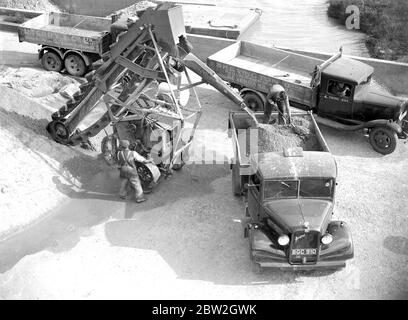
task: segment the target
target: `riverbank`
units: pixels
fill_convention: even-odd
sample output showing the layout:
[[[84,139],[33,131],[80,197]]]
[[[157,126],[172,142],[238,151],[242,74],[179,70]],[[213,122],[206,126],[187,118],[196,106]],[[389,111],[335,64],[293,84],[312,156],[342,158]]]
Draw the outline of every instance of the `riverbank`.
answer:
[[[344,24],[350,14],[345,13],[348,5],[357,5],[360,10],[360,30],[368,35],[366,41],[366,45],[372,57],[381,59],[401,61],[402,62],[408,62],[408,2],[405,0],[385,0],[381,1],[375,0],[328,0],[329,4],[328,11],[328,16],[337,19]]]

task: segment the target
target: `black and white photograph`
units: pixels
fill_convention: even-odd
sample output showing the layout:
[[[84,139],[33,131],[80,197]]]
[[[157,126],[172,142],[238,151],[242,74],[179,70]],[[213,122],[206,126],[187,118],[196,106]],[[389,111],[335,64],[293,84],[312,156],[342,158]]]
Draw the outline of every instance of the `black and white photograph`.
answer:
[[[239,318],[271,314],[256,303],[269,300],[408,300],[408,0],[180,0],[0,0],[0,300],[149,300],[143,311],[155,319],[229,316]]]

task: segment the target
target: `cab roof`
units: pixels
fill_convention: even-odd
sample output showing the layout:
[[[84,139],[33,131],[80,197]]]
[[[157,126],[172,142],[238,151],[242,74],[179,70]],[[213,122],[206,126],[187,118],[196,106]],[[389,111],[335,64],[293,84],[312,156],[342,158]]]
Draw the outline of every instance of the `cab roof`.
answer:
[[[345,57],[341,57],[332,63],[324,69],[323,68],[322,74],[328,77],[330,77],[354,84],[358,84],[368,79],[367,78],[374,72],[374,68],[362,62]]]
[[[337,166],[334,158],[330,152],[303,151],[303,156],[285,156],[283,152],[273,152],[254,154],[251,158],[251,166],[252,172],[259,172],[263,179],[294,179],[311,177],[320,178],[337,178]]]

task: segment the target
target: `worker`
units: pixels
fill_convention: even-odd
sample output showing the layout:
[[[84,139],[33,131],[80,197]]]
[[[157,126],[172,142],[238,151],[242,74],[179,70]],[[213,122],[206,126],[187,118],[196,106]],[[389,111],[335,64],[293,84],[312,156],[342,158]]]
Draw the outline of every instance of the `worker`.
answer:
[[[346,97],[350,96],[351,91],[349,87],[343,82],[337,82],[335,86],[334,87],[333,86],[332,93],[340,97]]]
[[[285,92],[283,87],[275,84],[270,88],[268,93],[266,99],[264,114],[264,120],[268,125],[271,121],[271,115],[274,108],[278,111],[278,124],[287,124],[284,117],[285,107]]]
[[[143,163],[150,163],[153,161],[146,159],[135,151],[131,151],[129,148],[130,144],[128,140],[120,140],[120,147],[123,149],[119,151],[117,155],[120,172],[120,177],[121,181],[119,195],[122,199],[126,199],[127,193],[127,187],[129,183],[135,191],[135,198],[137,203],[140,203],[146,201],[143,193],[150,193],[150,190],[145,190],[145,192],[143,190],[136,166],[135,161]]]

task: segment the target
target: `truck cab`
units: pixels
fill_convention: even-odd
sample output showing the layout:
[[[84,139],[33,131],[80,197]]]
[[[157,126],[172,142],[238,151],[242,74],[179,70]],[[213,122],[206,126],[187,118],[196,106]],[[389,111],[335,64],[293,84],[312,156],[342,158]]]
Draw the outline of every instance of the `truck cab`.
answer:
[[[388,92],[379,85],[375,85],[372,79],[374,71],[373,67],[358,61],[341,56],[322,69],[317,80],[313,79],[316,90],[316,104],[313,109],[318,117],[317,121],[326,125],[345,130],[351,130],[366,129],[369,134],[370,143],[377,152],[384,154],[389,154],[395,150],[398,138],[407,139],[408,126],[407,115],[408,101],[393,95]]]
[[[251,162],[252,174],[249,178],[247,198],[245,236],[249,237],[250,247],[250,255],[255,272],[264,267],[295,270],[338,269],[345,266],[345,261],[353,257],[353,244],[350,232],[346,224],[341,221],[332,221],[336,186],[337,168],[335,160],[331,154],[311,151],[304,151],[300,148],[294,153],[287,152],[279,153],[263,153],[252,155]]]
[[[318,98],[317,110],[319,114],[339,119],[351,121],[360,121],[365,122],[380,119],[385,119],[394,121],[398,121],[399,117],[406,109],[407,103],[383,90],[378,86],[374,87],[372,81],[372,76],[374,72],[374,68],[361,62],[343,57],[341,57],[325,68],[321,74],[320,88]]]

